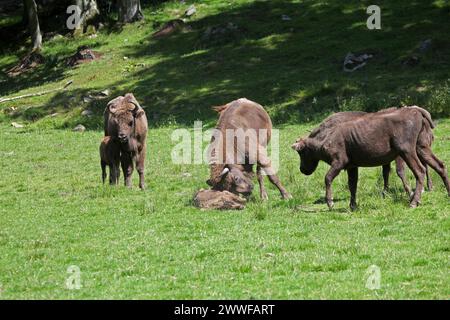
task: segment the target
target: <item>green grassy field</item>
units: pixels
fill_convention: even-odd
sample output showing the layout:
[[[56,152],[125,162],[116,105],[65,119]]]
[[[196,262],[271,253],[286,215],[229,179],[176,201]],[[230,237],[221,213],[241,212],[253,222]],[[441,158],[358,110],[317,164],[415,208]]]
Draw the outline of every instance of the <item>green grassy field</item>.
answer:
[[[31,73],[12,78],[0,71],[0,96],[9,97],[57,87],[71,79],[75,82],[67,91],[0,104],[0,299],[84,299],[91,298],[208,299],[213,298],[236,299],[358,299],[448,299],[450,295],[449,250],[450,237],[449,200],[440,178],[433,172],[434,190],[423,194],[421,207],[413,210],[408,208],[408,200],[394,172],[391,177],[391,192],[382,199],[381,167],[361,169],[358,197],[359,210],[351,213],[348,208],[349,196],[345,172],[334,181],[335,208],[330,212],[323,201],[326,165],[322,164],[313,176],[300,175],[298,155],[289,147],[299,135],[304,135],[329,113],[344,110],[376,110],[395,105],[416,104],[426,106],[438,121],[433,150],[450,167],[450,46],[448,35],[450,24],[450,5],[446,2],[379,1],[382,11],[382,31],[368,31],[365,26],[367,1],[274,1],[196,1],[198,13],[191,21],[192,31],[156,41],[149,36],[158,24],[181,15],[191,2],[184,5],[174,1],[144,8],[145,21],[117,29],[106,26],[94,40],[84,37],[76,40],[66,37],[45,42],[43,53],[48,61]],[[204,121],[205,129],[214,125],[217,115],[209,108],[241,97],[246,97],[265,105],[280,133],[280,179],[295,198],[288,201],[279,200],[279,192],[266,181],[270,200],[262,203],[256,191],[244,211],[201,211],[192,206],[191,199],[198,189],[207,187],[208,165],[175,165],[171,159],[173,129],[192,128],[194,119]],[[133,188],[102,186],[98,150],[102,132],[102,115],[107,99],[84,102],[83,96],[109,88],[112,96],[132,92],[146,109],[150,124],[146,173],[147,191],[138,191],[136,173]],[[83,43],[103,53],[102,59],[76,68],[66,67],[65,60]],[[235,23],[242,30],[218,43],[203,43],[200,38],[207,26]],[[342,62],[347,52],[369,50],[376,55],[364,68],[350,74],[342,72]],[[4,71],[15,64],[26,51],[26,45],[8,43],[1,47],[0,70]],[[420,64],[412,67],[402,65],[403,58],[416,53],[420,41],[433,39],[432,49],[420,55]],[[77,265],[81,271],[81,290],[68,290],[65,285],[68,266]],[[367,270],[373,264],[381,269],[381,287],[377,291],[366,288]],[[19,20],[0,16],[0,26],[4,27]],[[72,127],[80,123],[88,127],[85,133],[71,132]],[[25,125],[21,130],[10,126],[13,120]],[[93,111],[93,117],[81,116],[85,109]],[[289,15],[293,20],[281,21],[282,14]]]
[[[363,169],[360,177],[359,200],[360,209],[353,213],[348,210],[349,193],[346,187],[346,174],[339,175],[334,184],[336,207],[331,213],[322,201],[324,191],[323,182],[326,166],[322,165],[312,177],[302,176],[298,169],[298,155],[288,147],[296,136],[307,131],[308,126],[289,126],[281,130],[281,164],[280,177],[295,199],[288,201],[279,200],[278,191],[270,186],[268,203],[264,203],[255,195],[245,210],[237,212],[200,211],[191,205],[192,195],[201,187],[206,188],[207,169],[205,165],[172,165],[170,154],[172,145],[170,128],[153,129],[150,136],[147,169],[148,190],[140,192],[135,175],[133,190],[101,186],[97,147],[102,133],[93,131],[81,134],[63,130],[27,131],[2,126],[1,131],[0,163],[4,173],[1,180],[0,281],[2,285],[2,298],[303,298],[448,298],[450,290],[448,278],[449,238],[449,201],[441,181],[433,174],[436,190],[424,194],[421,207],[412,211],[397,176],[392,176],[392,191],[386,200],[381,197],[381,168]],[[435,152],[450,164],[449,143],[450,121],[444,121],[436,129]],[[365,271],[371,265],[378,265],[382,271],[381,290],[367,290]],[[77,265],[81,270],[82,290],[68,290],[64,287],[69,265]]]

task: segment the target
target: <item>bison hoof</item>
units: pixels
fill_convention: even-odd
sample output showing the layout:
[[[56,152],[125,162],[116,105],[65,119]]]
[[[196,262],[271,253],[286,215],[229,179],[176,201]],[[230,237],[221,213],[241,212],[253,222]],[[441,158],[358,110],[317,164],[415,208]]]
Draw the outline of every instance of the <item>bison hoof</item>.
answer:
[[[334,202],[332,201],[327,201],[328,208],[331,210],[331,208],[332,210],[334,206]]]
[[[282,195],[282,199],[292,199],[293,198],[291,194],[290,193],[286,193]]]
[[[356,211],[357,209],[357,205],[355,204],[350,204],[350,207],[351,211]]]

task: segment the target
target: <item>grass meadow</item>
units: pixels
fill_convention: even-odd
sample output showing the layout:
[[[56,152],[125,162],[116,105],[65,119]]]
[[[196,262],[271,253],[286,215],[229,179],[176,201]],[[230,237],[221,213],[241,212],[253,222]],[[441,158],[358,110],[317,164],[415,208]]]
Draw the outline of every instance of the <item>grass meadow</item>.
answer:
[[[447,1],[378,1],[382,9],[382,30],[370,31],[365,27],[367,1],[223,1],[195,1],[198,12],[189,22],[192,31],[157,40],[149,36],[165,21],[179,17],[192,2],[171,1],[144,8],[145,21],[119,28],[108,25],[94,38],[58,38],[44,41],[45,64],[33,71],[11,79],[3,72],[18,62],[29,44],[5,43],[0,54],[0,96],[9,97],[55,88],[73,79],[74,83],[67,91],[0,104],[0,299],[408,299],[446,299],[450,297],[449,265],[450,239],[449,198],[438,175],[433,171],[434,191],[424,193],[418,209],[408,209],[408,199],[393,169],[390,193],[383,199],[381,168],[360,169],[357,211],[351,213],[345,171],[333,182],[335,208],[330,212],[324,202],[324,177],[328,166],[322,163],[311,177],[300,175],[298,154],[289,147],[299,135],[305,135],[330,113],[345,110],[373,111],[394,105],[419,104],[430,110],[437,121],[433,151],[450,167],[450,45],[449,41],[450,7]],[[172,132],[178,128],[192,129],[194,120],[202,120],[205,129],[213,127],[218,116],[209,108],[244,96],[265,106],[280,132],[280,179],[294,198],[283,202],[277,190],[266,180],[270,201],[260,201],[257,188],[243,211],[202,211],[191,205],[194,192],[207,187],[208,165],[180,165],[172,163]],[[109,88],[112,97],[132,91],[145,108],[150,124],[146,170],[147,191],[139,191],[134,173],[134,188],[102,186],[98,148],[103,133],[101,115],[108,100],[84,100],[84,96]],[[100,60],[71,69],[64,62],[82,44],[104,53]],[[353,73],[342,72],[342,62],[347,52],[370,51],[375,55],[365,67]],[[240,31],[214,43],[201,41],[205,27],[230,23],[238,25]],[[378,290],[367,289],[368,267],[379,266],[382,279]],[[69,290],[66,286],[69,266],[80,268],[80,290]],[[434,42],[430,51],[417,54],[417,45],[429,37]],[[13,28],[19,19],[0,16],[0,28]],[[412,54],[420,55],[418,66],[404,66],[401,61]],[[71,131],[80,122],[88,129],[82,133]],[[25,125],[22,129],[10,126],[12,121]],[[82,111],[92,110],[93,116],[83,116]],[[281,20],[283,14],[289,15],[290,21]]]

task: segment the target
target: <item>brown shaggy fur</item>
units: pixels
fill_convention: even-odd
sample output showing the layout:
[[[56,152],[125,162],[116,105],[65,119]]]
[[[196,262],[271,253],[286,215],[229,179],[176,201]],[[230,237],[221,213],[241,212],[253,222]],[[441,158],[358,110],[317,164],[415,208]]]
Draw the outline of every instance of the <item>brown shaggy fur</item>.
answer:
[[[245,98],[241,98],[225,105],[212,108],[220,114],[216,129],[216,133],[221,133],[221,138],[214,135],[211,140],[210,151],[211,158],[210,165],[210,178],[207,182],[216,190],[226,190],[235,193],[249,194],[253,190],[253,185],[251,179],[253,176],[253,165],[257,164],[257,174],[260,187],[260,194],[263,200],[268,198],[263,182],[263,171],[268,175],[269,179],[279,190],[283,198],[290,198],[291,196],[282,185],[278,177],[272,167],[271,162],[267,154],[267,146],[271,137],[272,124],[269,116],[262,106]],[[257,136],[252,136],[245,139],[238,139],[234,136],[233,150],[226,150],[227,140],[226,130],[233,130],[236,134],[239,130],[243,133],[253,131]],[[230,171],[222,175],[225,168]],[[250,152],[251,148],[255,151],[255,155]]]
[[[110,136],[105,136],[102,140],[99,149],[100,157],[101,161],[102,177],[102,181],[104,184],[107,176],[106,170],[106,166],[110,167],[109,168],[109,180],[110,184],[117,184],[119,178],[120,172],[119,168],[120,164],[120,148],[118,144],[114,142]]]
[[[326,139],[318,139],[317,135],[298,140],[292,147],[299,153],[301,160],[300,171],[307,175],[313,174],[320,160],[326,162],[331,166],[325,178],[326,188],[326,200],[329,207],[333,206],[331,187],[332,182],[341,170],[347,170],[349,187],[351,194],[350,209],[356,209],[356,195],[358,176],[358,167],[366,167],[384,165],[388,164],[396,158],[401,157],[407,164],[416,177],[416,188],[410,202],[410,207],[416,207],[420,202],[425,172],[422,162],[429,165],[440,174],[450,197],[450,184],[445,166],[432,152],[430,146],[433,124],[428,112],[421,108],[414,106],[395,110],[364,114],[352,121],[346,122],[332,130],[329,134],[325,134]]]
[[[320,125],[312,131],[309,137],[324,141],[334,130],[334,128],[339,126],[348,121],[353,121],[367,113],[368,112],[356,111],[348,111],[336,113],[326,118]],[[396,172],[402,182],[405,191],[409,196],[411,193],[411,189],[407,180],[404,168],[405,164],[401,157],[397,157],[395,160],[396,166]],[[390,164],[385,164],[382,171],[384,183],[384,189],[383,196],[387,193],[389,186]],[[430,148],[434,138],[431,129],[423,133],[428,135],[423,137],[425,145],[427,142]],[[431,115],[424,109],[414,106],[408,108],[415,108],[421,111],[426,119],[432,124]],[[427,186],[430,191],[432,188],[432,181],[428,171],[428,167],[425,163],[421,163],[425,166],[427,179]],[[390,108],[384,109],[378,112],[378,114],[383,113],[388,113],[400,109],[396,107],[392,107]]]
[[[120,159],[122,168],[124,175],[125,185],[131,188],[131,178],[135,163],[139,176],[139,188],[145,189],[144,174],[144,170],[146,151],[146,140],[148,128],[147,118],[144,111],[132,94],[128,93],[124,97],[120,96],[110,101],[107,106],[104,113],[104,126],[105,136],[111,136],[118,144],[120,148]]]
[[[244,209],[246,203],[246,199],[240,197],[230,192],[226,191],[209,190],[205,190],[201,189],[195,194],[194,199],[194,205],[202,209],[210,209],[229,210]]]

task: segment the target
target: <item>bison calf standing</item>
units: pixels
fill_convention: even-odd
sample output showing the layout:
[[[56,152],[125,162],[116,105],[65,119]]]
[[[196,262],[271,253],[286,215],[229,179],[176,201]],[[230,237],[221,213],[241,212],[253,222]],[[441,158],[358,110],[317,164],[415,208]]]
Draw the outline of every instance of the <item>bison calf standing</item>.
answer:
[[[147,118],[143,109],[132,94],[129,93],[124,96],[119,96],[108,103],[104,113],[104,124],[105,136],[111,136],[114,142],[120,150],[120,160],[124,176],[125,185],[131,188],[131,178],[135,162],[139,177],[139,188],[145,189],[144,175],[144,171],[146,151],[146,140],[148,128]]]
[[[358,178],[358,167],[367,167],[385,165],[399,157],[405,162],[414,174],[416,181],[416,189],[410,200],[410,206],[415,207],[419,204],[424,181],[425,169],[422,163],[429,165],[440,174],[450,196],[450,185],[444,164],[433,154],[430,148],[433,124],[430,115],[426,110],[416,107],[409,107],[387,112],[369,113],[361,116],[354,121],[346,122],[337,128],[323,140],[316,137],[312,134],[308,138],[298,140],[292,147],[298,152],[301,159],[300,170],[306,175],[312,174],[318,166],[319,161],[327,162],[331,167],[325,177],[326,191],[326,200],[330,209],[333,205],[331,185],[335,177],[343,170],[347,170],[348,176],[348,183],[351,194],[350,209],[356,209],[356,194]]]
[[[104,184],[107,176],[106,170],[106,166],[110,167],[109,168],[109,181],[111,185],[118,183],[120,172],[119,168],[120,164],[120,150],[117,144],[115,144],[110,136],[107,136],[102,139],[99,150],[100,154],[101,161],[102,175],[102,181]]]

